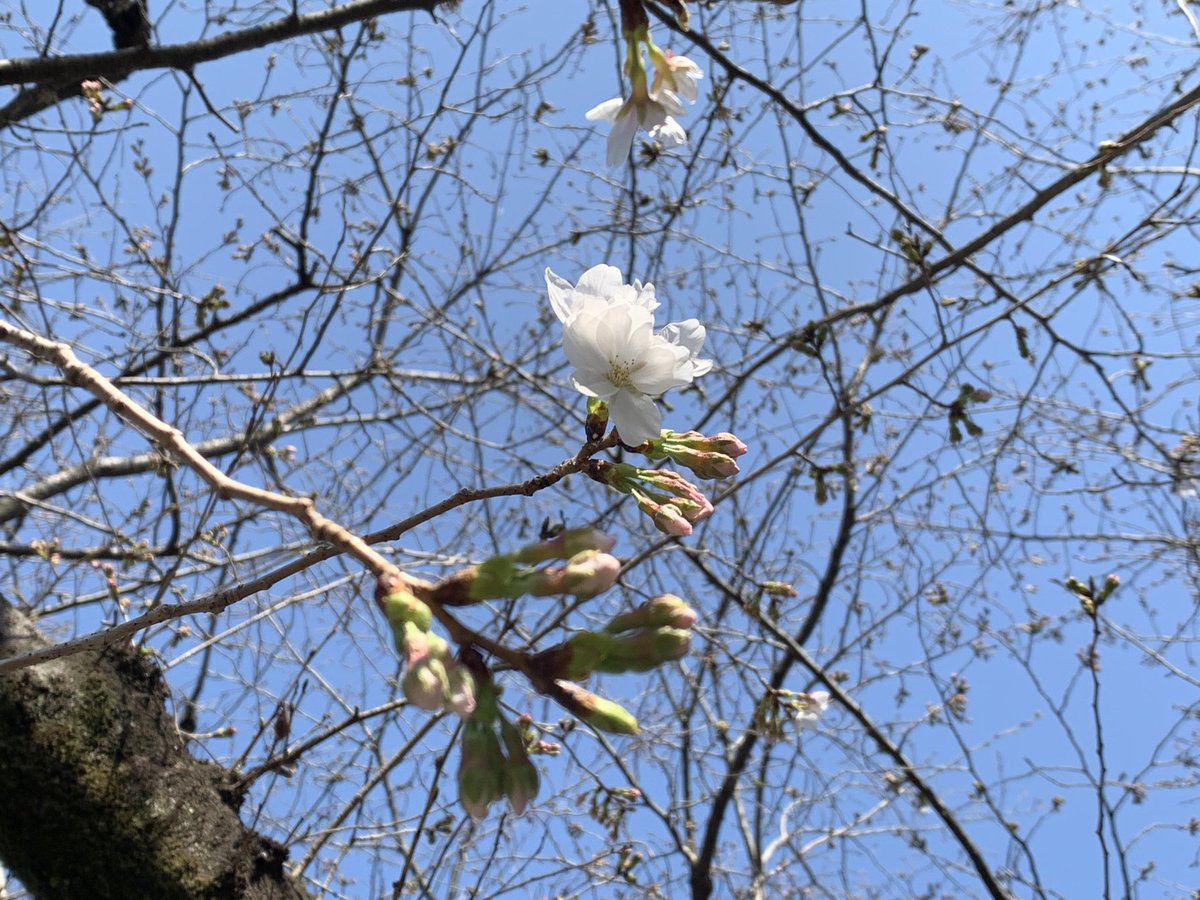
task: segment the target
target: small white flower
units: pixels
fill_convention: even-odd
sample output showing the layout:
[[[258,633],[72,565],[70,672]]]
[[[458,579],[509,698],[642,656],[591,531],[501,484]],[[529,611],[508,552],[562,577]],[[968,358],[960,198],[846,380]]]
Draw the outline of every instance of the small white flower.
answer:
[[[676,56],[668,49],[661,58],[652,52],[651,57],[655,70],[655,74],[649,93],[653,98],[665,89],[674,93],[694,103],[698,96],[697,81],[703,78],[703,72],[696,63],[684,56]]]
[[[815,727],[820,719],[828,708],[830,703],[830,694],[825,691],[815,691],[797,694],[794,701],[794,719],[799,733]]]
[[[619,165],[629,154],[635,133],[639,125],[647,131],[651,139],[668,148],[684,144],[687,140],[686,130],[672,117],[683,114],[684,106],[672,91],[663,89],[652,97],[646,94],[644,79],[641,86],[627,101],[619,97],[602,102],[587,112],[586,118],[591,121],[610,121],[612,126],[607,143],[606,163],[611,167]]]
[[[712,361],[695,359],[704,339],[704,328],[694,319],[669,325],[655,334],[653,310],[659,305],[652,284],[624,284],[619,270],[608,265],[590,268],[575,286],[546,269],[546,282],[553,309],[564,327],[563,350],[574,368],[571,381],[582,394],[604,400],[609,405],[610,417],[625,443],[634,446],[661,434],[661,414],[653,399],[671,388],[684,386],[711,369]]]

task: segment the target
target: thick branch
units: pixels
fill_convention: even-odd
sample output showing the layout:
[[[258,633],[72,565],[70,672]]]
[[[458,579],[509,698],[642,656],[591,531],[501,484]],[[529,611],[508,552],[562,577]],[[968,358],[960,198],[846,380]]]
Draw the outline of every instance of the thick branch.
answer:
[[[289,16],[261,25],[197,41],[152,48],[130,48],[112,52],[56,57],[32,57],[0,61],[0,84],[20,84],[65,79],[81,79],[91,77],[120,78],[134,71],[163,68],[189,70],[200,64],[273,44],[294,37],[326,31],[369,18],[403,11],[423,11],[432,14],[439,0],[357,0],[324,10],[300,16]]]

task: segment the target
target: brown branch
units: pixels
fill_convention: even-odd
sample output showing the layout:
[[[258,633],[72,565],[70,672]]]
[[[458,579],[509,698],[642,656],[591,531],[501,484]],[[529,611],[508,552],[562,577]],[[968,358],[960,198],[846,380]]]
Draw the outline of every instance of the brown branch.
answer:
[[[230,478],[206,459],[204,455],[188,442],[178,429],[155,416],[119,390],[109,379],[77,358],[68,344],[52,341],[0,321],[0,339],[5,341],[56,367],[69,382],[84,388],[119,417],[162,447],[166,453],[195,472],[220,498],[242,500],[292,516],[303,523],[315,540],[332,544],[354,557],[376,576],[391,575],[404,578],[394,565],[355,534],[317,512],[314,502],[308,497],[291,496],[258,488]]]
[[[129,48],[112,52],[55,57],[32,57],[0,61],[0,85],[101,77],[116,79],[135,71],[166,68],[188,71],[197,65],[273,44],[294,37],[326,31],[369,18],[405,11],[423,11],[432,15],[440,0],[356,0],[329,9],[298,16],[287,16],[268,23],[192,42],[149,48]]]

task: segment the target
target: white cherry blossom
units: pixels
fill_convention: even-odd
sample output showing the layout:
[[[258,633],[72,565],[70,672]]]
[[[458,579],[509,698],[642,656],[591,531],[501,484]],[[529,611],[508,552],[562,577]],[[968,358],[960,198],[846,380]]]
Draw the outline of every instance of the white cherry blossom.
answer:
[[[652,52],[651,57],[655,70],[655,75],[650,88],[650,96],[654,97],[664,90],[670,91],[693,103],[698,99],[697,81],[703,78],[703,72],[696,63],[684,56],[675,55],[668,49],[665,54],[659,55]]]
[[[802,732],[815,727],[830,705],[830,694],[826,691],[814,691],[797,695],[797,703],[794,709],[794,718],[798,732]]]
[[[696,319],[669,325],[655,334],[653,310],[659,305],[652,284],[624,284],[619,270],[611,266],[596,266],[587,271],[575,286],[546,269],[546,282],[551,304],[564,329],[563,343],[565,355],[574,367],[572,382],[581,393],[604,400],[608,404],[610,417],[625,444],[635,446],[660,435],[661,414],[653,399],[671,388],[684,386],[711,369],[712,361],[696,359],[706,332]]]
[[[687,140],[687,133],[674,117],[683,113],[684,108],[678,97],[669,90],[662,90],[653,96],[647,95],[644,81],[627,101],[619,97],[602,102],[587,112],[586,119],[593,121],[609,121],[613,125],[608,137],[606,160],[608,166],[616,167],[629,155],[635,133],[639,125],[646,130],[651,139],[668,148],[684,144]]]

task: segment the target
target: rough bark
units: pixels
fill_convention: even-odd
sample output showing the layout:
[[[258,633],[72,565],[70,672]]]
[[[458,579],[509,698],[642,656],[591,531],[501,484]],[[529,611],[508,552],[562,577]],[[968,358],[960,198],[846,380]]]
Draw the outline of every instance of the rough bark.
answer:
[[[265,900],[304,898],[307,894],[285,871],[286,852],[279,844],[244,827],[236,813],[240,802],[224,769],[191,757],[165,704],[166,690],[154,662],[124,645],[59,659],[0,676],[0,790],[5,814],[0,816],[0,859],[39,898],[243,898]],[[0,658],[26,653],[47,643],[26,616],[0,598]]]

